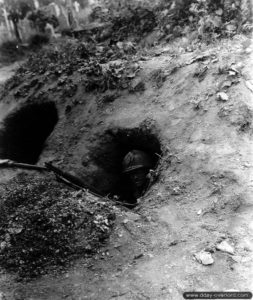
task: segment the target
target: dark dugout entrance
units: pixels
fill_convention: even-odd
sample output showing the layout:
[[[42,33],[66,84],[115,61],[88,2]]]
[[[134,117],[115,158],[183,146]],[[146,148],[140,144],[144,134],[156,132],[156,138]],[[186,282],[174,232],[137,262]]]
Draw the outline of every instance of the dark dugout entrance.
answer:
[[[54,102],[46,102],[38,104],[28,104],[11,113],[3,120],[2,127],[0,131],[0,159],[10,159],[19,162],[35,164],[37,161],[43,149],[44,143],[53,130],[58,120],[58,113]]]
[[[144,127],[144,128],[125,129],[119,128],[108,130],[96,138],[95,145],[90,147],[87,161],[84,157],[83,162],[84,170],[88,170],[92,166],[92,171],[85,173],[83,178],[90,188],[94,187],[99,194],[109,195],[109,197],[118,196],[121,201],[135,202],[135,199],[131,198],[130,191],[130,183],[126,175],[123,174],[122,165],[122,161],[127,153],[132,150],[141,150],[148,154],[152,160],[152,165],[151,169],[156,169],[162,154],[161,145],[156,133]]]

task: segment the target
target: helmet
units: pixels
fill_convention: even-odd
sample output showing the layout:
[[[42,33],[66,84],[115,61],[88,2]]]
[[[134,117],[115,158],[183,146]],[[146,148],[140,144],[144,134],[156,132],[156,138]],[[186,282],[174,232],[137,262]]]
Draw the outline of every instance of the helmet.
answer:
[[[129,152],[128,152],[126,156],[124,158],[122,164],[123,169],[123,173],[125,173],[141,168],[151,168],[153,164],[152,165],[152,160],[150,156],[146,153],[142,151],[138,150],[133,150]]]

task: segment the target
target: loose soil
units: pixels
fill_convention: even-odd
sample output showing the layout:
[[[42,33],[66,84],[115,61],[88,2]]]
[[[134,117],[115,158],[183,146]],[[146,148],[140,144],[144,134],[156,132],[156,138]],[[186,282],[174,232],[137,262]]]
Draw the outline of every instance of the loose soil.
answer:
[[[7,299],[95,299],[171,299],[175,300],[182,299],[184,291],[253,291],[252,279],[253,275],[253,245],[252,174],[253,162],[252,121],[253,111],[251,83],[252,76],[252,52],[250,46],[250,37],[236,36],[230,40],[224,40],[191,52],[183,51],[179,44],[172,44],[154,49],[140,61],[141,70],[135,80],[141,81],[145,87],[138,91],[119,90],[112,101],[100,101],[109,92],[92,94],[84,91],[80,82],[81,75],[75,73],[69,76],[78,87],[73,96],[67,96],[55,89],[57,82],[53,81],[38,90],[32,87],[24,97],[15,98],[16,87],[2,99],[1,105],[9,112],[9,103],[16,103],[16,109],[34,97],[39,93],[48,100],[56,103],[59,119],[38,161],[38,165],[50,160],[60,167],[81,177],[90,186],[94,186],[102,193],[112,193],[118,171],[114,161],[121,159],[124,142],[131,147],[140,147],[153,153],[159,149],[158,177],[135,209],[115,208],[116,216],[115,225],[107,243],[93,257],[73,260],[70,266],[63,271],[55,270],[29,282],[17,282],[14,275],[2,270],[0,277],[0,289]],[[203,266],[193,256],[203,250],[211,254],[215,263]],[[10,181],[20,171],[10,170],[1,170],[1,183]],[[217,245],[225,239],[234,249],[232,254],[217,249]],[[220,101],[217,92],[226,92],[229,101]],[[124,132],[132,133],[139,138],[127,139]],[[154,146],[156,142],[149,136],[156,136],[159,146]],[[117,133],[123,132],[123,138]]]

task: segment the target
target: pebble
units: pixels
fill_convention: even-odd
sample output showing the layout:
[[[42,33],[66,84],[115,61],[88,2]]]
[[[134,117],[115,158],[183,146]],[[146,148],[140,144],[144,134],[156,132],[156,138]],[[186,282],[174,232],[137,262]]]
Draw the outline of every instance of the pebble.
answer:
[[[203,250],[202,251],[196,254],[194,254],[194,256],[198,262],[204,265],[210,265],[214,263],[214,259],[212,257],[211,253],[207,252]]]
[[[179,186],[178,186],[174,188],[173,188],[171,192],[171,195],[180,195],[181,194],[181,190]]]
[[[217,100],[222,101],[228,101],[229,99],[228,95],[224,92],[221,92],[217,93]]]
[[[217,245],[216,248],[216,249],[230,254],[234,254],[235,251],[233,247],[226,241],[223,241]]]
[[[197,215],[201,215],[202,213],[202,209],[200,209],[197,213]]]
[[[0,243],[0,252],[5,250],[6,246],[7,248],[7,243],[4,241]]]
[[[236,26],[232,24],[228,24],[227,26],[226,24],[226,30],[230,31],[234,31],[238,28]]]

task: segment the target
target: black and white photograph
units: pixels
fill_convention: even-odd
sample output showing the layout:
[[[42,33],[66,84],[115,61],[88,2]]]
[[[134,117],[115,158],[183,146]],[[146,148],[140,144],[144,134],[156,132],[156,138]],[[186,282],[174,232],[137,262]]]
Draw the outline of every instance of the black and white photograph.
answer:
[[[253,299],[253,0],[0,0],[0,300],[136,300]]]

